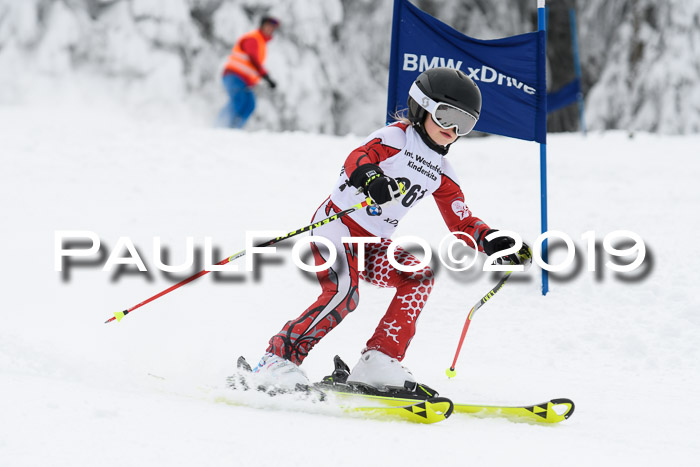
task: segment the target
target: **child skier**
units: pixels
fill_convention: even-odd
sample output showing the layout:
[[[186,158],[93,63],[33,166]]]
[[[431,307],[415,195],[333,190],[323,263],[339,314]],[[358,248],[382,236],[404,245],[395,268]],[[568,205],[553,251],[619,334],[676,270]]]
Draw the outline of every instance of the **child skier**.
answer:
[[[335,245],[338,255],[332,267],[316,274],[323,290],[319,298],[297,318],[290,321],[270,339],[267,351],[253,370],[258,384],[293,389],[298,385],[311,385],[299,366],[315,344],[343,320],[348,313],[356,309],[359,300],[358,281],[362,279],[380,287],[396,287],[396,293],[374,334],[367,343],[357,364],[350,373],[347,382],[364,384],[382,390],[417,382],[411,372],[401,364],[416,329],[416,322],[433,286],[433,273],[429,267],[410,273],[399,271],[388,263],[387,255],[390,239],[400,219],[425,196],[431,193],[450,231],[467,233],[476,240],[477,248],[489,255],[515,245],[511,238],[500,236],[488,242],[484,237],[495,231],[469,211],[455,173],[445,157],[452,143],[472,130],[480,116],[481,94],[476,84],[461,71],[449,68],[434,68],[421,73],[410,88],[408,102],[408,120],[396,122],[372,133],[364,144],[350,153],[332,193],[314,214],[313,223],[371,197],[374,205],[312,230],[312,236],[324,236]],[[365,244],[364,271],[358,269],[358,244],[342,243],[341,237],[381,237],[381,242]],[[399,246],[393,255],[399,263],[410,267],[420,262]],[[518,255],[509,255],[501,260],[521,264],[521,255],[526,258],[530,248],[524,244]],[[310,244],[317,265],[325,264],[324,254],[315,242]]]

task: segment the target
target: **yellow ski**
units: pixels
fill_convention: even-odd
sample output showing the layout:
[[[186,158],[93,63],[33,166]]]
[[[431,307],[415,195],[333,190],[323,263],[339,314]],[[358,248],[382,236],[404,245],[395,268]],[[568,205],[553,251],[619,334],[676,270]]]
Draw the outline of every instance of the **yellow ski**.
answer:
[[[454,413],[461,413],[481,417],[494,417],[505,418],[515,422],[522,421],[553,424],[558,423],[567,419],[573,414],[575,405],[572,400],[564,398],[558,398],[540,404],[517,406],[503,406],[468,404],[462,404],[454,403]],[[353,399],[369,399],[390,407],[401,407],[416,403],[418,399],[357,393],[346,393],[338,391],[331,392],[337,397]],[[438,397],[430,400],[443,399]]]
[[[388,418],[403,420],[418,423],[430,424],[442,421],[446,419],[452,414],[454,405],[449,399],[440,397],[421,401],[409,401],[409,405],[405,405],[407,400],[402,400],[403,404],[394,406],[358,407],[347,406],[342,409],[347,413],[352,414],[356,413],[367,418],[390,419]]]
[[[382,391],[375,388],[346,382],[350,371],[348,367],[337,354],[334,358],[334,372],[313,386],[318,389],[339,398],[359,401],[366,400],[392,408],[397,407],[411,406],[423,400],[433,401],[439,399],[437,391],[423,384],[416,384],[414,388],[393,388]],[[453,404],[445,418],[453,412],[468,414],[480,417],[499,417],[508,419],[512,421],[522,421],[551,424],[560,422],[569,418],[574,413],[574,404],[572,400],[564,398],[557,398],[540,404],[516,406],[501,406],[474,404]]]
[[[574,411],[574,404],[572,400],[564,398],[550,400],[550,401],[530,406],[494,406],[484,405],[454,404],[454,411],[457,413],[464,413],[482,417],[487,417],[491,416],[508,418],[514,421],[529,421],[539,423],[557,423],[567,419],[571,416]]]

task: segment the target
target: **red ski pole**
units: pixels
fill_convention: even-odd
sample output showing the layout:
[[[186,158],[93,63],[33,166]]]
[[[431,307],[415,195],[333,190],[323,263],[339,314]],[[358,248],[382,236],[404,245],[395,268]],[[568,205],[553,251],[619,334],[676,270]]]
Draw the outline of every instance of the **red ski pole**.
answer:
[[[314,229],[348,215],[373,203],[368,197],[367,199],[345,210],[339,212],[327,218],[290,232],[280,237],[277,237],[257,245],[257,247],[266,247],[277,243],[289,238]],[[127,314],[176,289],[185,285],[211,272],[207,270],[203,270],[186,279],[127,309],[119,312],[115,312],[113,316],[104,322],[107,323],[114,321],[118,322]],[[233,255],[220,261],[215,265],[223,265],[233,261],[245,255],[246,250],[243,250]]]
[[[471,308],[464,325],[458,345],[452,364],[446,371],[447,376],[450,378],[456,376],[455,367],[467,332],[473,317],[476,311],[500,290],[508,279],[513,271],[508,271],[490,291],[484,296]]]

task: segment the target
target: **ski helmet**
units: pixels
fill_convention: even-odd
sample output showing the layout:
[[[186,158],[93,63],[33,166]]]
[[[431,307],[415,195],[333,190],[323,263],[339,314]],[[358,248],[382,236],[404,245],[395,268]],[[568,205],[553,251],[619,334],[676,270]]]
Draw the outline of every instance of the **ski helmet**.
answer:
[[[463,136],[471,131],[479,117],[482,103],[481,94],[477,85],[466,74],[459,70],[446,67],[440,67],[427,70],[420,74],[411,87],[408,100],[408,119],[415,124],[422,125],[427,112],[432,113],[434,122],[446,129],[456,126],[458,135]]]

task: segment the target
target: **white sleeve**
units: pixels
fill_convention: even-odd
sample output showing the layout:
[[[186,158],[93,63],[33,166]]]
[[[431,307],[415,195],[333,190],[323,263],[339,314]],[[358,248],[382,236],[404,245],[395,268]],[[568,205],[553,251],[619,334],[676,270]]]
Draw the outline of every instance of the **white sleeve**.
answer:
[[[373,140],[379,138],[382,144],[399,150],[403,148],[406,144],[406,133],[404,128],[398,124],[391,124],[373,132],[367,137],[363,143],[364,145]]]

